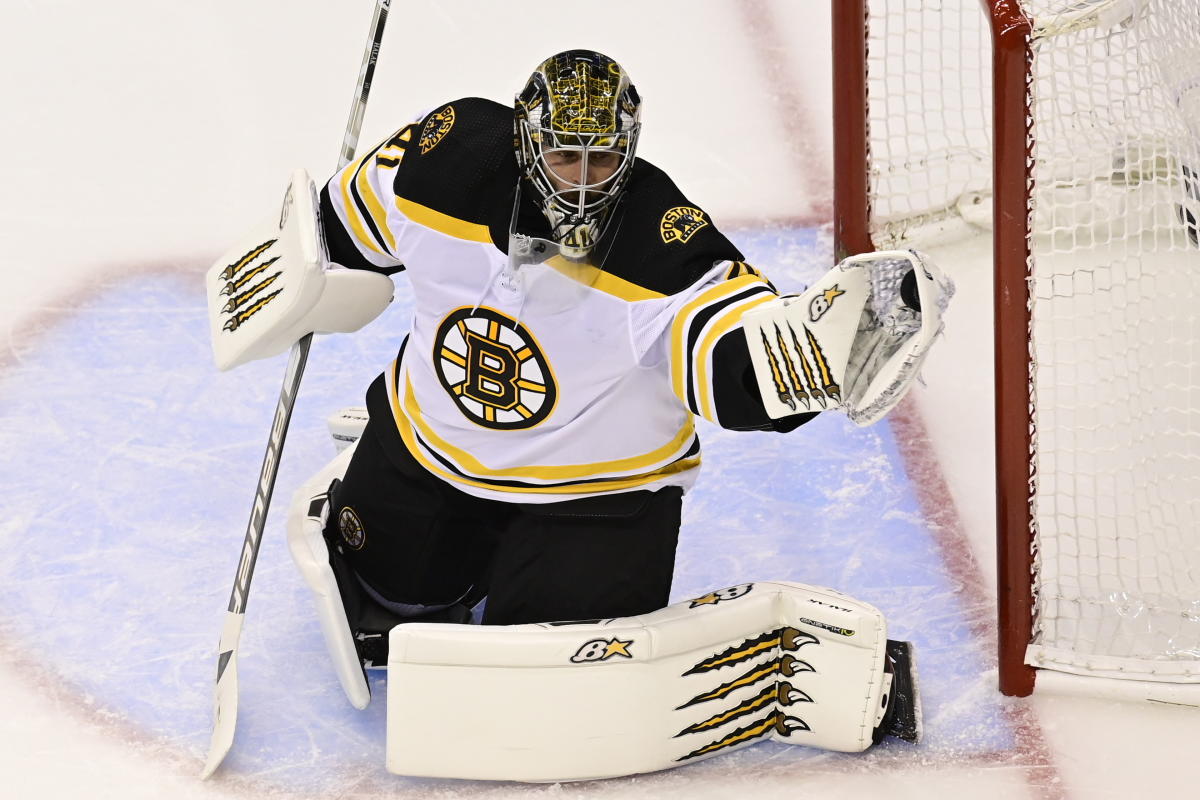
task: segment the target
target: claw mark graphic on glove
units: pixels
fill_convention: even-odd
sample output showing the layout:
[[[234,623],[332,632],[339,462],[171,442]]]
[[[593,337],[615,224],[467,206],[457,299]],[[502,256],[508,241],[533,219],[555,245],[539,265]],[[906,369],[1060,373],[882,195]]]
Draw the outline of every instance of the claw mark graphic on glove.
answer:
[[[826,408],[827,406],[824,392],[817,385],[813,369],[797,336],[790,323],[788,323],[789,333],[791,337],[793,346],[798,354],[805,381],[813,398],[819,402],[822,408]]]
[[[789,393],[787,387],[784,383],[777,359],[764,330],[760,328],[761,337],[771,370],[773,379],[779,400],[795,410],[797,405]],[[786,357],[786,348],[784,352]]]
[[[236,291],[240,289],[264,271],[278,260],[280,256],[276,256],[249,270],[235,280],[230,280],[221,292],[221,296],[230,296]]]
[[[785,359],[789,381],[794,395],[804,406],[807,411],[811,408],[810,397],[809,393],[805,391],[800,377],[797,373],[795,365],[777,322],[775,325],[776,341]],[[803,359],[803,351],[801,350],[800,354]],[[796,405],[790,404],[793,409]],[[793,332],[793,340],[796,338]]]
[[[244,292],[231,298],[223,309],[223,313],[231,313],[240,308],[261,293],[278,279],[282,272],[276,272]],[[278,290],[270,296],[274,297]]]
[[[220,279],[227,282],[218,296],[227,296],[231,298],[222,309],[222,313],[232,315],[223,326],[224,331],[233,332],[282,292],[282,288],[277,289],[269,294],[263,295],[264,291],[278,279],[282,272],[277,271],[239,294],[234,293],[264,273],[266,269],[280,259],[278,255],[242,273],[245,268],[274,245],[278,239],[271,239],[250,250],[234,262],[230,264],[220,273]]]
[[[281,288],[272,293],[263,297],[248,308],[240,312],[228,320],[222,328],[226,331],[234,331],[282,292]]]
[[[819,371],[823,389],[828,396],[837,402],[841,402],[841,388],[833,379],[830,367],[821,347],[811,331],[805,326],[805,333]]]
[[[771,369],[773,382],[779,399],[794,411],[798,409],[796,400],[803,404],[805,410],[811,410],[813,399],[823,408],[829,408],[828,400],[837,403],[841,403],[841,388],[833,377],[831,368],[819,342],[807,327],[803,327],[806,335],[807,348],[801,341],[791,324],[787,324],[791,342],[789,346],[777,322],[774,327],[776,344],[787,371],[781,369],[780,360],[764,329],[760,327],[760,334],[765,352]]]

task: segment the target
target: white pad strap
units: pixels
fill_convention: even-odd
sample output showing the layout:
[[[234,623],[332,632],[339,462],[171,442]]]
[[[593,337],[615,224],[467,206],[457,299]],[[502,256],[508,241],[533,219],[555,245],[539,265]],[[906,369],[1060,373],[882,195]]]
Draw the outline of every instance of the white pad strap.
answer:
[[[606,778],[680,766],[768,739],[846,752],[866,750],[883,715],[890,675],[885,675],[886,624],[878,610],[832,590],[791,583],[762,582],[726,589],[646,615],[598,622],[504,626],[474,626],[410,623],[392,629],[389,654],[387,768],[402,775],[542,782]]]
[[[845,259],[800,296],[786,296],[759,306],[741,317],[756,377],[768,416],[776,419],[800,412],[841,407],[858,426],[870,425],[893,407],[907,393],[942,326],[942,315],[954,291],[952,282],[922,255],[913,251],[881,251]],[[911,310],[901,299],[900,283],[908,272],[913,272],[922,311]]]
[[[370,700],[370,691],[357,653],[340,592],[330,564],[327,545],[322,532],[329,512],[327,490],[332,481],[343,476],[355,449],[349,445],[294,494],[287,521],[287,534],[289,550],[306,583],[313,592],[320,626],[339,681],[351,705],[360,710],[366,708]]]
[[[365,270],[332,269],[320,233],[315,184],[303,169],[294,171],[280,211],[262,222],[220,257],[205,276],[214,360],[221,370],[282,353],[307,333],[355,332],[383,312],[393,296],[393,285],[389,277]]]

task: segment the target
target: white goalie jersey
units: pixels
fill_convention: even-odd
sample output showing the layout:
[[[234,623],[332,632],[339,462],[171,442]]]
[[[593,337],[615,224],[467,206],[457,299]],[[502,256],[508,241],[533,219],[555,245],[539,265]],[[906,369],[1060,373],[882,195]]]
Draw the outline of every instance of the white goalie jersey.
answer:
[[[729,427],[772,427],[752,380],[745,380],[749,362],[740,326],[741,313],[777,296],[773,289],[662,172],[641,161],[608,235],[593,252],[594,265],[533,251],[548,244],[536,238],[509,238],[511,224],[531,237],[543,236],[544,221],[534,203],[513,195],[520,179],[511,144],[511,110],[490,101],[471,99],[452,102],[406,128],[335,175],[322,192],[322,224],[334,262],[385,272],[407,270],[416,304],[412,328],[398,356],[382,377],[387,396],[375,386],[367,399],[373,420],[388,420],[389,436],[430,472],[472,495],[517,502],[555,502],[599,493],[692,485],[700,459],[694,413]]]

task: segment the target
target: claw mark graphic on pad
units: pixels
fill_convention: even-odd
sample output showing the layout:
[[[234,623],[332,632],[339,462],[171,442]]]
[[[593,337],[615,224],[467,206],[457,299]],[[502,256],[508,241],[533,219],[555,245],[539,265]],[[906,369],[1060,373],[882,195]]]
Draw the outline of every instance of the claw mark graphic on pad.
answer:
[[[794,687],[785,680],[766,687],[755,696],[730,709],[721,712],[703,721],[691,725],[676,735],[675,739],[688,734],[711,730],[724,724],[754,713],[776,703],[785,706],[803,702],[813,702],[812,698],[806,693]]]
[[[759,656],[776,648],[786,651],[794,651],[807,644],[818,642],[817,638],[796,628],[784,627],[747,640],[701,662],[682,674],[687,675],[705,672],[740,663]]]
[[[789,716],[777,710],[761,719],[737,730],[721,739],[680,757],[677,761],[682,761],[715,752],[729,747],[758,739],[775,732],[787,737],[793,732],[799,730],[811,730],[803,720]]]
[[[789,654],[787,654],[763,664],[754,667],[735,679],[719,686],[714,689],[696,696],[676,709],[680,710],[704,702],[725,697],[738,689],[753,685],[763,680],[780,675],[790,677],[801,672],[816,672],[812,665]]]

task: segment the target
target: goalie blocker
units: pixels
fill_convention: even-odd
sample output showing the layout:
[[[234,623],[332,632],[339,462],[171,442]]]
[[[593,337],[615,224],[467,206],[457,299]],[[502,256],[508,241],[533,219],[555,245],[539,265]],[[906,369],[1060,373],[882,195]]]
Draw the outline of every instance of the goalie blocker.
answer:
[[[807,411],[841,407],[854,423],[864,427],[878,420],[900,401],[916,378],[932,343],[943,328],[942,316],[954,292],[953,282],[923,255],[914,251],[879,251],[845,259],[803,293],[766,303],[743,315],[742,322],[757,382],[769,417],[775,419]]]
[[[315,185],[305,170],[299,169],[293,173],[278,214],[269,217],[239,239],[208,271],[205,278],[214,361],[221,371],[284,352],[307,333],[355,332],[377,317],[391,301],[394,287],[390,278],[375,272],[337,268],[329,262],[325,244],[320,234]]]

